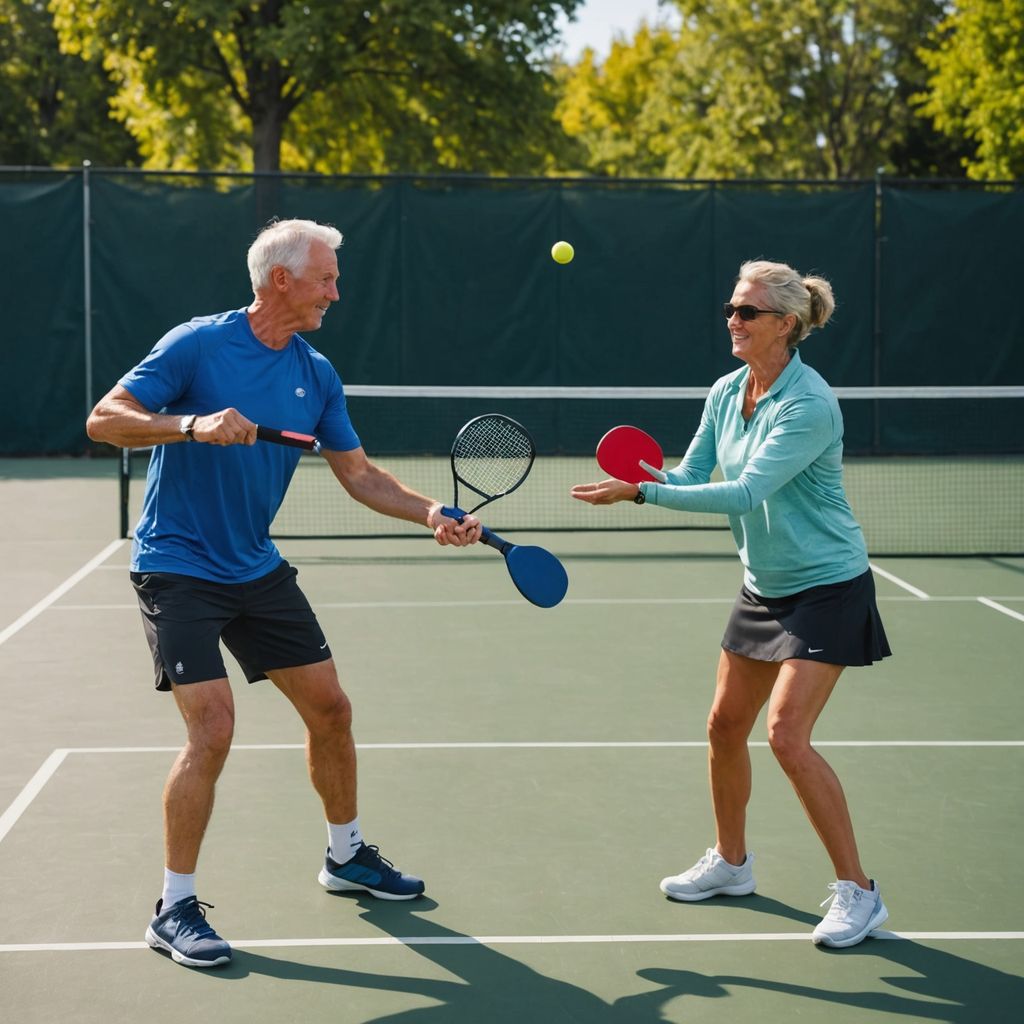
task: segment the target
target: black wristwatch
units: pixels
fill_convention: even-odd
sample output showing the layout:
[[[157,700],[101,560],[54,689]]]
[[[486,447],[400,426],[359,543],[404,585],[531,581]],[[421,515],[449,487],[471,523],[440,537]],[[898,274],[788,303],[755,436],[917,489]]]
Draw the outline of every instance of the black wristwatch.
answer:
[[[181,417],[179,427],[180,431],[184,436],[187,441],[194,441],[194,431],[197,418],[196,414]]]
[[[632,501],[636,504],[641,505],[645,503],[646,499],[645,495],[640,484],[638,484],[638,492]]]

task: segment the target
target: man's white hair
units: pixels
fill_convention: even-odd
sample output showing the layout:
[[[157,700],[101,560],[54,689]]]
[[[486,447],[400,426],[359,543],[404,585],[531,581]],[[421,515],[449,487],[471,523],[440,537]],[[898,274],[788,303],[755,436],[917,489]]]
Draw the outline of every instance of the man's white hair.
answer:
[[[305,269],[313,241],[321,241],[336,251],[342,243],[344,237],[335,227],[308,220],[290,219],[272,223],[262,230],[248,250],[247,263],[254,293],[268,284],[272,268],[277,265],[283,266],[295,276],[301,275]]]

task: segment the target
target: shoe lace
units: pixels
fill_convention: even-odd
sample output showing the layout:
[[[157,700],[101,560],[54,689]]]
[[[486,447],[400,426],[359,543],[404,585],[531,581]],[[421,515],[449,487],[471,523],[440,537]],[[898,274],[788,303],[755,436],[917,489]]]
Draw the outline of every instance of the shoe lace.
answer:
[[[214,905],[194,899],[186,902],[176,915],[180,923],[186,927],[194,934],[199,937],[204,937],[216,934],[213,929],[206,920],[205,908],[213,909]]]
[[[375,845],[367,845],[365,849],[365,853],[370,854],[375,861],[379,863],[379,868],[383,873],[395,875],[399,873],[392,862],[380,854],[379,847]]]
[[[687,879],[693,879],[698,878],[707,870],[711,868],[714,862],[714,856],[716,852],[713,848],[708,848],[705,853],[694,866],[683,873],[682,878]]]
[[[827,887],[832,892],[819,906],[824,907],[831,903],[827,917],[844,917],[849,911],[855,899],[859,898],[857,888],[853,883],[838,881],[840,882],[829,883]]]

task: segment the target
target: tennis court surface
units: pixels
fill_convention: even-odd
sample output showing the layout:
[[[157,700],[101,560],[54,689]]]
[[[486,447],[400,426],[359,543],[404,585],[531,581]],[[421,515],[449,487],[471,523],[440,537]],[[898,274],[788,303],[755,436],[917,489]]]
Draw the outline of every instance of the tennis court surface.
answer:
[[[321,809],[306,779],[300,722],[270,684],[247,687],[230,661],[239,722],[199,869],[199,898],[216,905],[209,918],[237,952],[227,969],[199,972],[175,965],[142,941],[162,879],[160,790],[184,734],[170,698],[153,692],[151,667],[127,573],[128,542],[119,539],[115,460],[0,460],[5,586],[0,594],[0,672],[5,690],[0,736],[0,1008],[10,1021],[179,1021],[199,1014],[219,1022],[590,1022],[813,1021],[1018,1021],[1024,996],[1024,902],[1018,867],[1024,840],[1024,558],[873,558],[880,603],[895,656],[879,666],[847,672],[816,731],[816,743],[844,780],[865,865],[881,884],[890,913],[884,934],[850,950],[822,951],[808,939],[832,878],[824,853],[758,729],[749,833],[759,890],[753,896],[684,906],[661,896],[658,881],[692,864],[714,840],[706,783],[704,728],[722,626],[740,580],[739,563],[720,533],[689,532],[529,534],[564,560],[571,580],[560,607],[540,611],[519,598],[494,550],[443,551],[427,539],[281,540],[320,618],[355,706],[363,831],[396,864],[427,879],[427,898],[402,905],[325,893],[316,882],[325,840]]]

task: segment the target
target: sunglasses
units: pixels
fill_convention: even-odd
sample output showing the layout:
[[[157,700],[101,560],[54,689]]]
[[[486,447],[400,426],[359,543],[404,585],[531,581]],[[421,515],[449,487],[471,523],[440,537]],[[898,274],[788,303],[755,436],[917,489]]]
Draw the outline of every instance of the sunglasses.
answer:
[[[730,302],[723,303],[723,310],[724,314],[727,319],[731,318],[734,314],[738,314],[742,320],[747,322],[755,320],[759,314],[765,313],[782,316],[786,315],[780,311],[768,309],[761,309],[749,304],[738,305],[734,305]]]

